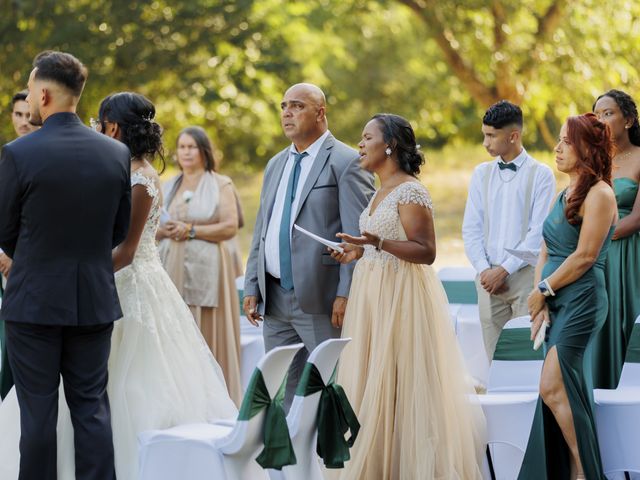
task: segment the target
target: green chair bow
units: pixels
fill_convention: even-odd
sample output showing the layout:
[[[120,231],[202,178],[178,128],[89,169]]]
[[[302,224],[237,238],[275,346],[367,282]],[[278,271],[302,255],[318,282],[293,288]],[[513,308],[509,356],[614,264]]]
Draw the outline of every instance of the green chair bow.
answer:
[[[322,458],[326,468],[344,468],[344,462],[350,459],[349,449],[353,446],[359,431],[360,425],[354,412],[342,387],[331,380],[328,386],[324,384],[321,374],[313,363],[307,362],[297,388],[296,395],[305,397],[321,391],[316,422],[318,435],[317,440],[316,452]],[[349,430],[351,434],[349,439],[345,441],[345,435]]]
[[[238,421],[247,421],[266,408],[263,432],[264,449],[255,460],[264,468],[281,470],[283,466],[295,464],[297,460],[292,445],[286,419],[281,400],[278,396],[272,400],[265,383],[263,375],[260,369],[256,368],[249,383],[238,417]]]

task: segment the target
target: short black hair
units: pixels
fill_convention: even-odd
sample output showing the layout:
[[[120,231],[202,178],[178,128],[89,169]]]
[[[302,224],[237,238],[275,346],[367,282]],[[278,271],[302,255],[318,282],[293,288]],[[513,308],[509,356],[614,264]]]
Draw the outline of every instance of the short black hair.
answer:
[[[11,102],[12,110],[18,100],[19,101],[26,101],[27,95],[28,97],[28,92],[27,90],[23,90],[13,95]]]
[[[79,97],[81,94],[88,75],[88,69],[75,57],[68,53],[56,51],[45,51],[38,54],[33,61],[33,66],[37,69],[34,78],[42,80],[50,80],[68,89],[74,96]]]
[[[489,126],[500,129],[508,125],[515,124],[522,128],[523,124],[523,115],[520,107],[506,100],[501,100],[490,107],[485,113],[483,120],[483,124]]]

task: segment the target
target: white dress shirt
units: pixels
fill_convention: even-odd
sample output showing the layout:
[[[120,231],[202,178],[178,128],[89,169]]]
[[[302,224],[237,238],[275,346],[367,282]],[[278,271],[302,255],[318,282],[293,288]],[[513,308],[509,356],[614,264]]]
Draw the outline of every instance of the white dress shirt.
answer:
[[[492,161],[483,163],[477,166],[471,178],[462,229],[462,233],[466,255],[478,273],[495,265],[500,265],[510,274],[526,266],[525,262],[507,253],[504,248],[524,250],[539,252],[542,244],[542,227],[555,195],[555,180],[552,170],[547,166],[538,162],[524,150],[511,162],[517,166],[517,171],[506,169],[499,170],[498,162],[503,160],[499,157]],[[525,196],[531,170],[535,163],[538,163],[532,187],[529,216],[529,225],[524,241],[521,241]],[[484,223],[484,205],[488,205],[489,226],[487,240],[485,242]],[[488,190],[488,199],[484,199],[484,184],[486,175],[490,175]]]
[[[280,278],[280,265],[279,234],[283,211],[287,186],[294,162],[294,153],[304,153],[297,151],[293,143],[290,148],[290,153],[281,178],[276,195],[273,208],[267,229],[265,244],[266,272],[276,278]],[[300,162],[301,168],[294,199],[292,203],[290,233],[295,217],[302,190],[315,160],[323,143],[330,134],[328,130],[305,150],[308,155],[302,158]]]

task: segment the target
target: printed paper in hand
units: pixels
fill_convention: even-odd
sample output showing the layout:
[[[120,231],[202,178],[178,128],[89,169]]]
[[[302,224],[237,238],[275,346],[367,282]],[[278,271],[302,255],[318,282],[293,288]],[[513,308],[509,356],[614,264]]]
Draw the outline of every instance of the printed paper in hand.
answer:
[[[343,248],[340,246],[338,242],[334,242],[323,238],[315,234],[308,231],[294,223],[294,228],[313,239],[326,246],[340,253],[344,252]]]

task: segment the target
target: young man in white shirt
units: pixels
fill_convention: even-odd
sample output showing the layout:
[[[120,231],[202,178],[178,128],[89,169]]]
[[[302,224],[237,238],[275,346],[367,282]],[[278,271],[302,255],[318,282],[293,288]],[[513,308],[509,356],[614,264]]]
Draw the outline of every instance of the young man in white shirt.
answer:
[[[555,180],[552,170],[529,155],[522,145],[523,116],[519,106],[503,100],[491,106],[484,115],[482,129],[484,138],[483,145],[494,160],[480,164],[475,169],[470,183],[462,230],[466,255],[477,272],[476,283],[480,316],[486,353],[491,362],[501,330],[510,318],[527,315],[527,297],[533,287],[534,277],[534,267],[507,252],[506,248],[539,253],[542,240],[542,226],[555,194]]]

